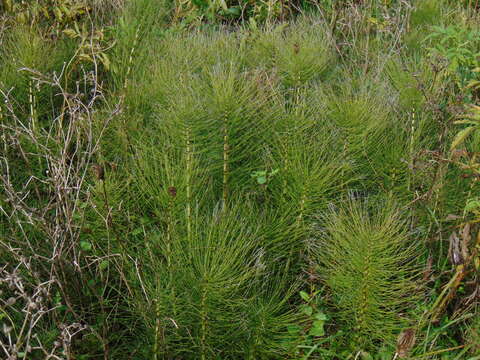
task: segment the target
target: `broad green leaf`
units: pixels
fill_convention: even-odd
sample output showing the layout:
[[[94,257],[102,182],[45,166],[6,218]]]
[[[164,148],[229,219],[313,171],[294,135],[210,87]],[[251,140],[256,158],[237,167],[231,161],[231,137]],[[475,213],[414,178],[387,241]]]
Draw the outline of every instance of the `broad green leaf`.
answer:
[[[309,335],[316,336],[321,336],[325,335],[324,326],[324,322],[322,321],[316,320],[318,321],[314,321],[312,327],[309,332]]]

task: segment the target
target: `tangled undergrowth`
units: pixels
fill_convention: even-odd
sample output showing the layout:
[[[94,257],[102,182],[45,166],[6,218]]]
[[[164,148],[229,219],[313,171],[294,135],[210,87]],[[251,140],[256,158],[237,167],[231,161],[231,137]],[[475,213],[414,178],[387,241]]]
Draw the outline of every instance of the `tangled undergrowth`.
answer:
[[[480,359],[480,228],[479,164],[480,128],[480,36],[477,1],[422,0],[306,1],[135,1],[2,1],[0,9],[0,359],[20,359]]]

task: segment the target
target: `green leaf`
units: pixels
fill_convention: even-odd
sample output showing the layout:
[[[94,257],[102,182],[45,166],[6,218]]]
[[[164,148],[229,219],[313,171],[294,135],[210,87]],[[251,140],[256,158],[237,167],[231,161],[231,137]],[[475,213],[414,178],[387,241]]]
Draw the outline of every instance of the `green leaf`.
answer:
[[[311,306],[304,304],[301,307],[301,311],[308,316],[311,316],[313,312],[313,308]]]
[[[309,335],[316,336],[321,336],[325,335],[324,327],[324,323],[325,322],[317,320],[319,321],[314,321],[312,327],[309,332]]]
[[[58,7],[54,7],[56,8],[53,8],[53,12],[58,21],[62,22],[63,15],[59,8]]]
[[[226,12],[231,15],[237,17],[241,15],[241,10],[239,6],[233,6],[235,7],[230,7]]]
[[[326,315],[322,312],[319,312],[315,314],[315,318],[320,321],[326,321],[328,319]]]
[[[141,217],[140,219],[140,223],[144,225],[149,224],[151,221],[151,219],[147,217]]]
[[[227,11],[228,9],[228,7],[225,1],[226,0],[219,0],[220,6],[221,6],[223,10]]]
[[[256,178],[258,179],[257,180],[258,184],[261,184],[262,185],[266,183],[267,181],[267,180],[266,176],[260,176]]]
[[[451,149],[454,149],[459,145],[464,142],[467,137],[476,129],[476,126],[471,126],[464,129],[463,129],[458,133],[457,134],[452,142],[451,147]]]
[[[81,241],[80,242],[80,246],[83,251],[90,251],[92,248],[92,244],[90,242],[83,240]]]
[[[310,296],[304,291],[300,291],[300,293],[299,293],[301,298],[305,301],[308,302],[310,301]]]

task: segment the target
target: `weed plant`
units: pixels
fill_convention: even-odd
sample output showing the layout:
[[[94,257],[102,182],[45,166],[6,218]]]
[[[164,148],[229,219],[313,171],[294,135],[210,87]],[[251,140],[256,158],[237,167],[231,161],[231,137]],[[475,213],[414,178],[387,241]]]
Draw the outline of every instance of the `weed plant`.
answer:
[[[447,1],[379,1],[261,2],[181,2],[133,0],[88,2],[79,7],[67,1],[36,18],[35,1],[20,4],[29,21],[18,23],[10,1],[3,1],[0,25],[0,268],[0,358],[49,359],[469,359],[478,358],[478,142],[478,42],[474,37],[479,13],[472,1],[460,5]]]

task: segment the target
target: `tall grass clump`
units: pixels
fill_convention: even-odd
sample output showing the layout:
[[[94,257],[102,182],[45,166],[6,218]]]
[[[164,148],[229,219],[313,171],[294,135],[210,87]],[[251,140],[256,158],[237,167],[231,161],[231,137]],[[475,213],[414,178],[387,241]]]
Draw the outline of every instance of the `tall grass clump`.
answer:
[[[419,246],[409,237],[406,225],[399,210],[389,199],[375,204],[364,200],[350,200],[323,215],[315,253],[319,271],[324,282],[328,287],[332,295],[332,304],[337,310],[335,315],[343,326],[351,330],[351,337],[347,340],[354,349],[367,349],[384,342],[391,345],[393,339],[403,328],[411,323],[409,312],[419,299],[417,278],[418,272],[416,261],[421,252]]]

